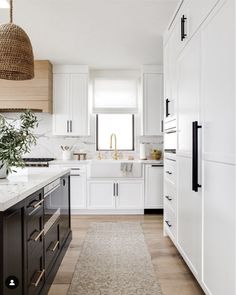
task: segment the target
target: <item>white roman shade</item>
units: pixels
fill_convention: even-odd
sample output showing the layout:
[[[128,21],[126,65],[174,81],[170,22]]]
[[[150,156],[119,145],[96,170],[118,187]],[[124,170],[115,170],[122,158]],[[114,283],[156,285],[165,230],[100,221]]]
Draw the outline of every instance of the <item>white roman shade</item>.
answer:
[[[125,78],[114,77],[110,78],[102,77],[95,77],[93,81],[93,113],[136,113],[138,108],[138,98],[137,100],[138,94],[138,79],[136,78],[125,77]]]

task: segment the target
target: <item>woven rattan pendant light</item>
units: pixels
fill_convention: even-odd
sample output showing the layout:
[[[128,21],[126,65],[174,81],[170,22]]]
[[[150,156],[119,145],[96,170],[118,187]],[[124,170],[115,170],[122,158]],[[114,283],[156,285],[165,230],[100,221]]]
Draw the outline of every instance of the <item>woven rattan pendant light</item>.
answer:
[[[32,46],[29,38],[23,29],[13,23],[13,0],[10,0],[10,23],[0,25],[0,79],[13,80],[28,80],[34,78],[34,60]]]

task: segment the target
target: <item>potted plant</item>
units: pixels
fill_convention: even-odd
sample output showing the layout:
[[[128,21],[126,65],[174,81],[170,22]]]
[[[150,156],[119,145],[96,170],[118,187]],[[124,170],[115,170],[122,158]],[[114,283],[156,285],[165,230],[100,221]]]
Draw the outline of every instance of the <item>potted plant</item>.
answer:
[[[33,135],[32,130],[39,125],[36,116],[30,109],[21,114],[18,128],[13,122],[8,121],[0,114],[0,178],[6,178],[9,173],[13,172],[13,167],[24,167],[25,164],[22,158],[23,154],[30,152],[31,146],[36,144],[36,137]]]

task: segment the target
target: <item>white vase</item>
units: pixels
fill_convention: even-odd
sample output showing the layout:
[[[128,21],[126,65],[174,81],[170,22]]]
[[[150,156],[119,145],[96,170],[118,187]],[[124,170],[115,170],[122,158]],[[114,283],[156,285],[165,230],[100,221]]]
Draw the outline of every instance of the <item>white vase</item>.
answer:
[[[4,164],[4,163],[0,161],[0,179],[3,179],[7,177],[7,173],[6,164]]]

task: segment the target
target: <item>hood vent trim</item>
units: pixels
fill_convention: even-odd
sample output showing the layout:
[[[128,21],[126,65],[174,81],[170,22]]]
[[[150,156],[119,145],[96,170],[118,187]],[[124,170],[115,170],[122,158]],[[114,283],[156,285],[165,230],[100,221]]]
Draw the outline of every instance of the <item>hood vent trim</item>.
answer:
[[[5,108],[7,109],[3,108],[0,108],[0,113],[12,113],[16,112],[15,113],[24,112],[29,109],[25,108]],[[43,112],[43,110],[41,109],[30,109],[31,111],[39,113]]]

